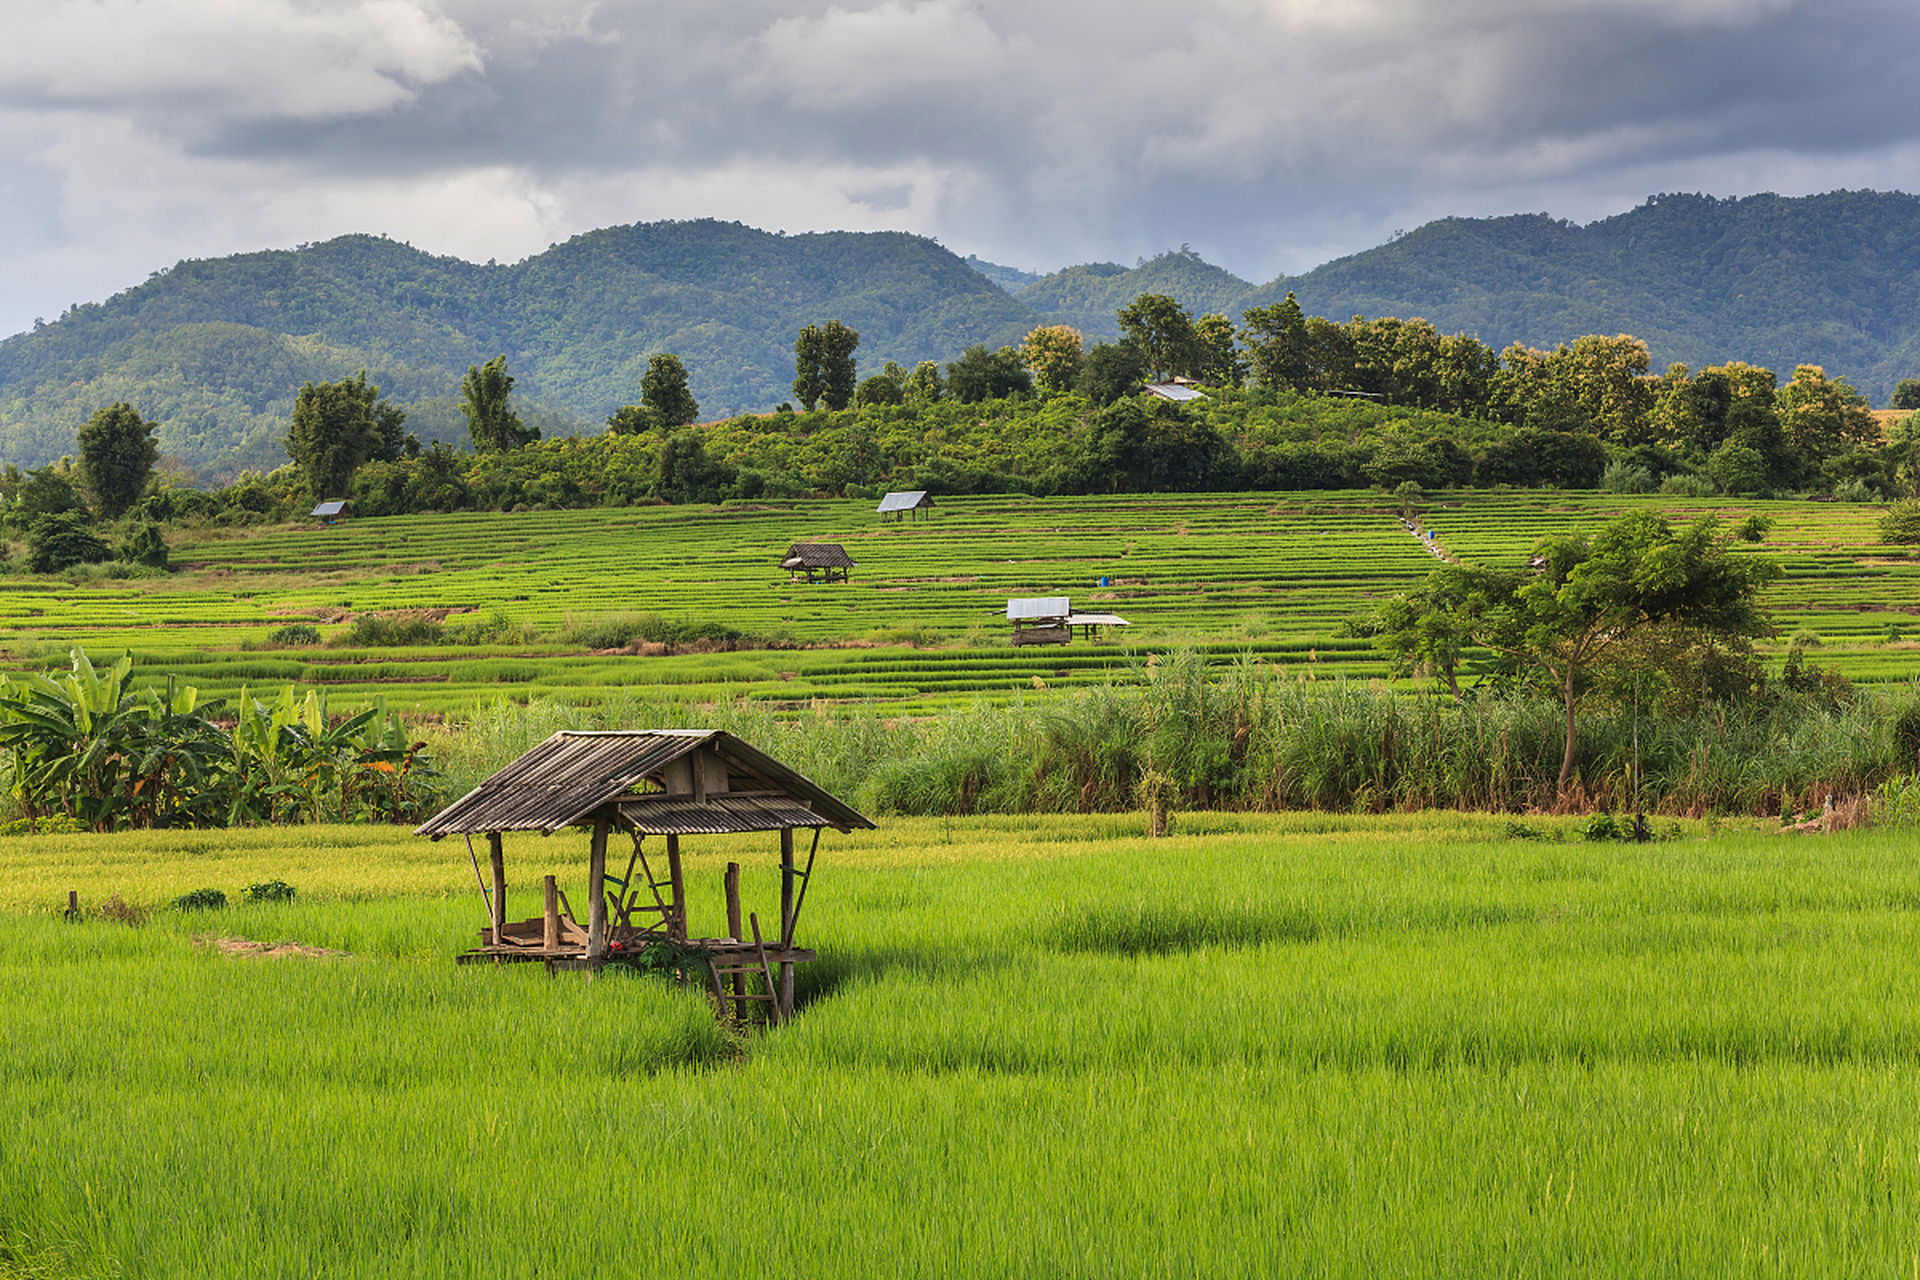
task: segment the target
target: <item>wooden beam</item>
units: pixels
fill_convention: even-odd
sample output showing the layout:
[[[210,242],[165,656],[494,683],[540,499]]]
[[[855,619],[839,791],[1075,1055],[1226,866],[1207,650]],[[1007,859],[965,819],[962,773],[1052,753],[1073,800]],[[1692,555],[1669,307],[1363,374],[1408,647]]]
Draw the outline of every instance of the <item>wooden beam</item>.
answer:
[[[609,823],[603,818],[595,822],[591,837],[588,892],[589,896],[589,911],[587,953],[589,959],[599,959],[607,955],[607,910],[605,896],[606,858]]]
[[[743,926],[739,884],[741,867],[737,862],[727,862],[724,879],[725,899],[729,933],[736,943],[740,942]],[[732,985],[735,998],[734,1017],[744,1022],[747,1016],[747,1006],[744,999],[746,992],[746,980],[744,974],[736,973],[733,977]]]
[[[667,925],[670,940],[685,941],[689,935],[686,911],[683,876],[678,835],[668,833],[666,840],[672,901],[672,911],[669,916]]]
[[[498,831],[488,832],[492,886],[491,904],[492,926],[495,946],[500,944],[500,932],[506,921],[505,877],[502,833]]]
[[[792,949],[795,918],[795,875],[793,831],[791,827],[782,827],[780,832],[782,867],[782,922],[781,945],[783,950]],[[779,999],[776,1003],[782,1020],[791,1016],[794,997],[794,964],[783,961],[780,967]]]
[[[556,877],[547,874],[544,878],[544,924],[542,945],[544,951],[551,953],[558,950],[560,940],[559,909],[559,895]]]

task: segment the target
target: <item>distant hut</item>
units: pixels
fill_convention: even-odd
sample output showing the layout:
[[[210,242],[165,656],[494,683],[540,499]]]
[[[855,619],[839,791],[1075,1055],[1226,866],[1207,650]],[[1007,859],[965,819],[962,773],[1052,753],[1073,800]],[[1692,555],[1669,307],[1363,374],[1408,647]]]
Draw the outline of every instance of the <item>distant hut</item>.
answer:
[[[780,566],[789,571],[791,580],[797,580],[804,571],[806,581],[811,584],[823,579],[826,583],[849,581],[850,571],[856,565],[842,545],[822,542],[792,543]]]
[[[347,518],[349,502],[343,499],[330,499],[319,503],[312,511],[311,515],[329,525],[338,519]]]
[[[933,501],[927,491],[906,491],[887,493],[876,510],[885,520],[908,519],[918,519],[931,513]]]
[[[1006,618],[1013,623],[1012,643],[1016,646],[1032,644],[1066,644],[1071,641],[1072,633],[1069,618],[1072,612],[1069,598],[1065,597],[1011,598],[1006,605]]]
[[[1143,394],[1175,403],[1187,403],[1208,398],[1205,393],[1193,387],[1177,383],[1149,384],[1143,388]]]
[[[762,1009],[775,1024],[792,1013],[794,966],[817,956],[794,941],[822,829],[873,828],[873,823],[797,772],[723,730],[560,731],[516,759],[415,831],[434,840],[464,835],[488,911],[481,946],[459,956],[460,962],[544,961],[551,968],[593,968],[630,959],[658,944],[702,967],[720,1011],[745,1020],[750,1009]],[[728,863],[724,884],[727,918],[725,936],[695,936],[689,924],[680,848],[682,835],[779,832],[781,899],[777,930],[762,929],[757,912],[741,917],[738,863]],[[527,920],[507,922],[503,833],[533,831],[547,835],[570,826],[592,831],[584,926],[550,874],[544,878],[544,912]],[[610,873],[607,860],[609,836],[626,833],[633,845],[624,876]],[[811,828],[814,835],[804,870],[796,865],[794,830]],[[492,884],[482,878],[472,836],[487,836]],[[662,837],[665,851],[649,857],[643,843],[647,836]]]
[[[1097,639],[1100,628],[1124,627],[1130,625],[1126,619],[1112,613],[1085,613],[1073,612],[1067,617],[1066,624],[1069,629],[1076,627],[1081,628],[1083,638],[1092,641]]]

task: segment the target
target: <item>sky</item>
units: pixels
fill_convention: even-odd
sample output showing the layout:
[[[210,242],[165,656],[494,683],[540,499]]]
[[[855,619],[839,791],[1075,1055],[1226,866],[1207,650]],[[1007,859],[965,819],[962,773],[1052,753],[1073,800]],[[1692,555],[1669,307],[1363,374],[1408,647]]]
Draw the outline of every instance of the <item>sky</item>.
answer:
[[[1303,271],[1441,217],[1541,212],[1583,223],[1624,211],[1661,192],[1806,194],[1843,188],[1920,191],[1920,7],[1911,0],[1180,0],[599,0],[8,0],[0,61],[0,335],[137,284],[171,263],[371,232],[474,261],[516,261],[589,229],[635,222],[713,217],[773,230],[903,230],[931,236],[955,252],[1039,272],[1088,261],[1132,262],[1181,245],[1255,283]]]

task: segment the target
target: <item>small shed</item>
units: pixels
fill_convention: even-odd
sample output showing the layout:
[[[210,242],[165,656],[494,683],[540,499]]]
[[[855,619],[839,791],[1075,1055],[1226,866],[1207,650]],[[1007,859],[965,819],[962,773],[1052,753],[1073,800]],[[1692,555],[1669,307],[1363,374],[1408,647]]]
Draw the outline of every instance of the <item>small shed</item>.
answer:
[[[336,519],[345,518],[348,513],[348,501],[343,499],[331,499],[318,503],[310,514],[328,524],[333,523]]]
[[[1081,627],[1083,637],[1091,641],[1097,639],[1098,629],[1102,627],[1111,628],[1129,626],[1128,620],[1111,613],[1076,613],[1070,613],[1066,620],[1067,628]]]
[[[648,948],[663,945],[708,982],[720,1012],[746,1020],[750,1009],[763,1006],[770,1022],[779,1023],[792,1013],[794,965],[817,958],[795,941],[822,829],[873,828],[872,822],[800,774],[731,734],[717,730],[559,731],[499,771],[415,831],[431,839],[464,836],[488,915],[480,946],[458,957],[463,962],[545,961],[550,968],[588,968],[635,959]],[[741,914],[738,863],[728,863],[725,878],[726,931],[696,935],[689,921],[680,845],[683,835],[778,832],[781,893],[777,931],[762,928],[758,913]],[[591,830],[585,924],[581,923],[551,874],[543,878],[543,913],[515,923],[507,921],[504,834],[534,831],[546,836],[569,826]],[[613,874],[607,857],[610,838],[618,831],[632,840],[624,875]],[[804,869],[796,864],[794,830],[814,832]],[[471,838],[487,836],[491,877],[483,876]],[[650,855],[644,842],[650,835],[664,843]]]
[[[1205,393],[1193,387],[1176,383],[1150,384],[1143,388],[1143,394],[1176,403],[1186,403],[1208,398]]]
[[[805,542],[791,545],[780,566],[790,572],[790,580],[797,580],[802,573],[809,584],[823,579],[826,583],[848,582],[850,571],[856,564],[841,544],[822,542]]]
[[[1016,646],[1031,644],[1068,644],[1072,635],[1069,619],[1072,613],[1069,598],[1065,597],[1011,598],[1006,605],[1006,618],[1013,623],[1012,643]]]
[[[905,519],[917,519],[930,514],[933,506],[933,500],[927,491],[914,491],[892,492],[885,495],[876,510],[886,520]]]

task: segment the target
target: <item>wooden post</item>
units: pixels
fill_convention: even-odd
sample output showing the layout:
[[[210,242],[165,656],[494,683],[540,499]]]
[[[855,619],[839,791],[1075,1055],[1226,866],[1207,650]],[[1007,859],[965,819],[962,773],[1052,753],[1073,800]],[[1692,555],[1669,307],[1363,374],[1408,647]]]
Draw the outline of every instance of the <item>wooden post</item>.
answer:
[[[599,960],[607,954],[607,910],[604,891],[605,885],[606,855],[609,825],[605,818],[595,821],[591,840],[588,890],[589,898],[589,914],[587,955],[590,960]]]
[[[742,935],[743,926],[739,884],[741,866],[736,862],[727,862],[724,879],[725,900],[729,933],[736,943],[743,942]],[[744,973],[736,973],[732,980],[736,1020],[743,1022],[747,1019],[747,1006],[744,998],[746,991],[746,979]]]
[[[795,874],[793,833],[791,827],[784,827],[780,830],[782,869],[781,917],[782,922],[781,939],[783,949],[790,949],[794,943]],[[782,1020],[791,1016],[793,1007],[795,967],[791,961],[782,960],[780,968],[779,1006]]]
[[[684,942],[689,936],[682,869],[678,835],[668,833],[666,841],[672,901],[672,912],[667,926],[670,940]]]
[[[544,876],[545,896],[544,917],[543,950],[549,954],[558,950],[560,936],[559,921],[558,888],[556,878],[552,875]]]
[[[498,946],[503,944],[502,932],[506,919],[505,896],[505,879],[502,835],[499,831],[488,832],[492,885],[492,897],[491,904],[493,945]]]
[[[65,915],[67,920],[78,920],[80,916],[80,911],[77,891],[69,890],[68,901]],[[737,873],[737,867],[733,870]]]

